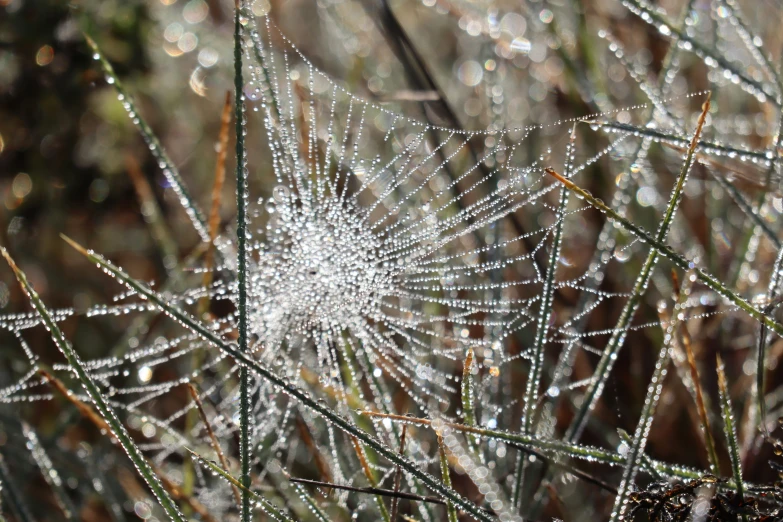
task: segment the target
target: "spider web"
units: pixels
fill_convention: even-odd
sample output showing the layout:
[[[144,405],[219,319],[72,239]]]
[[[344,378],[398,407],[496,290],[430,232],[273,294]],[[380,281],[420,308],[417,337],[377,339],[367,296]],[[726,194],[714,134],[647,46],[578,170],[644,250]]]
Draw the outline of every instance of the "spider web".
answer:
[[[620,245],[588,220],[582,200],[560,209],[555,203],[560,189],[543,171],[551,164],[581,180],[595,164],[637,157],[623,182],[658,188],[643,151],[657,141],[631,131],[617,131],[595,156],[576,159],[582,144],[597,140],[605,128],[561,121],[547,128],[548,151],[534,154],[525,145],[542,127],[474,132],[428,125],[354,96],[317,69],[266,18],[246,20],[245,52],[251,80],[244,89],[249,112],[261,112],[276,180],[270,196],[252,202],[250,284],[252,349],[254,358],[351,419],[363,408],[459,422],[463,414],[458,400],[462,365],[470,348],[476,355],[475,391],[481,426],[517,429],[519,401],[508,393],[518,389],[519,365],[528,366],[547,272],[546,255],[559,223],[566,231],[556,272],[553,325],[544,343],[549,358],[561,358],[536,401],[545,402],[584,387],[590,379],[571,379],[570,367],[577,350],[600,355],[602,346],[594,341],[612,335],[613,309],[629,297],[629,292],[601,289],[602,276],[640,250],[635,242]],[[239,423],[237,366],[194,334],[168,332],[112,357],[88,361],[86,367],[130,425],[147,439],[139,445],[164,472],[177,475],[187,446],[209,455],[210,443],[202,422],[187,423],[196,405],[173,399],[187,383],[197,382],[217,438],[231,446]],[[335,484],[362,484],[364,475],[346,437],[264,381],[254,382],[252,411],[255,466],[261,479],[282,469],[295,471],[304,455],[318,455]],[[236,337],[236,261],[231,236],[225,236],[223,251],[229,253],[211,285],[164,293],[171,305],[190,307],[202,299],[225,304],[229,312],[209,319],[211,328],[225,338]],[[50,389],[37,373],[40,362],[24,341],[23,331],[41,324],[36,314],[3,315],[0,326],[14,334],[31,365],[15,383],[0,390],[2,403],[53,399]],[[496,485],[512,468],[503,445],[491,444],[481,451],[475,463],[459,461],[477,485],[495,493],[487,502],[496,513],[511,517],[508,500]],[[199,496],[216,516],[234,509],[229,487],[219,487],[197,466]],[[85,315],[92,317],[153,313],[156,308],[125,292],[113,305],[93,307]],[[686,304],[694,321],[733,311],[702,288]],[[437,457],[428,442],[412,439],[405,452],[423,467],[435,466]],[[399,442],[399,426],[390,422],[375,422],[374,428],[393,448]],[[681,234],[673,234],[670,241],[695,259],[703,254]],[[374,461],[380,484],[391,487],[395,468]],[[645,128],[646,105],[616,111],[631,114],[637,128]],[[626,326],[628,332],[661,328],[655,319]],[[57,310],[54,319],[64,321],[76,314],[73,310]],[[550,436],[555,429],[551,413],[540,434]],[[471,459],[452,437],[450,452]],[[606,121],[614,114],[604,113],[579,120]],[[349,507],[349,494],[340,493],[341,505]],[[56,364],[54,370],[67,376],[69,368]],[[620,203],[628,206],[627,196],[618,190]],[[431,514],[421,506],[421,517],[430,520]],[[668,291],[665,277],[655,282]],[[572,125],[577,135],[569,149]]]

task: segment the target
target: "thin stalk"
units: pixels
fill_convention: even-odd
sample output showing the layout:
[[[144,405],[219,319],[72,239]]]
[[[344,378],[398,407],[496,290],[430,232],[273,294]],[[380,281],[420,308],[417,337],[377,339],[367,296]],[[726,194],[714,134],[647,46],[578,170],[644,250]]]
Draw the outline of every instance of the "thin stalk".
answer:
[[[727,380],[725,374],[723,362],[718,354],[716,362],[718,376],[719,394],[721,405],[721,412],[724,424],[724,434],[727,440],[732,468],[732,472],[737,493],[741,502],[744,502],[745,493],[742,475],[739,443],[737,437],[737,432],[728,391]]]
[[[619,132],[625,132],[641,138],[650,138],[656,142],[677,147],[690,147],[691,140],[680,135],[649,127],[641,127],[615,121],[598,121],[586,120],[588,124]],[[699,140],[695,150],[697,158],[703,159],[705,153],[712,156],[732,158],[741,161],[746,161],[760,163],[767,166],[774,161],[765,151],[743,149],[713,142]],[[732,171],[742,176],[742,171]]]
[[[465,425],[472,426],[476,424],[475,419],[475,415],[473,381],[472,371],[475,357],[474,350],[469,346],[463,368],[461,388],[461,398],[463,414],[463,420]],[[467,440],[472,451],[476,450],[477,445],[475,437],[469,436]]]
[[[244,139],[244,122],[242,62],[242,26],[240,20],[241,0],[236,0],[235,7],[234,48],[235,124],[236,150],[236,178],[238,254],[237,271],[238,301],[237,305],[238,323],[238,350],[249,355],[248,332],[247,282],[247,204]],[[250,469],[251,458],[250,449],[250,386],[248,369],[242,365],[240,372],[240,460],[241,473],[240,480],[242,485],[241,522],[251,522],[252,513],[249,493],[251,484]]]
[[[140,205],[142,214],[149,228],[153,239],[156,243],[162,257],[162,261],[167,274],[171,278],[181,278],[181,270],[176,263],[179,257],[177,245],[163,217],[162,211],[155,198],[152,188],[141,170],[137,160],[132,155],[128,154],[125,159],[126,170],[135,188]]]
[[[25,422],[22,423],[23,432],[27,441],[27,446],[45,481],[52,491],[54,495],[56,502],[67,520],[77,520],[78,512],[71,499],[65,490],[63,481],[40,442],[35,430]]]
[[[215,168],[215,174],[211,196],[211,205],[208,224],[210,241],[205,255],[203,284],[206,289],[212,283],[213,271],[214,244],[218,236],[220,221],[220,210],[222,199],[222,192],[226,175],[226,165],[231,115],[231,92],[227,91],[224,105],[221,115],[221,125],[219,133],[217,157]],[[209,306],[209,298],[205,297],[199,304],[201,313],[207,313]]]
[[[653,375],[649,384],[643,408],[627,454],[627,461],[624,467],[620,485],[611,516],[611,522],[624,520],[628,504],[628,496],[639,470],[643,465],[643,456],[653,421],[656,408],[661,395],[664,380],[667,374],[667,369],[670,361],[672,344],[675,342],[677,329],[681,320],[682,308],[690,292],[689,280],[686,280],[686,285],[677,297],[671,317],[666,326],[664,339],[658,357]],[[679,286],[675,278],[675,287]]]
[[[358,441],[354,436],[351,439],[356,453],[360,461],[365,476],[370,484],[370,488],[377,488],[377,481],[371,468],[370,467],[363,449]],[[377,495],[375,497],[378,507],[385,522],[390,522],[391,520],[390,515],[385,505],[381,496]]]
[[[213,448],[223,469],[228,473],[229,471],[229,463],[212,428],[203,406],[196,388],[192,383],[188,383],[188,388],[195,405],[198,413],[204,425],[210,439]],[[237,505],[241,505],[241,495],[239,490],[236,486],[232,486]]]
[[[550,325],[554,301],[555,279],[562,246],[563,231],[567,205],[570,192],[562,187],[557,213],[558,219],[556,225],[548,262],[540,308],[536,326],[536,333],[532,350],[532,361],[528,376],[524,398],[523,415],[523,432],[529,434],[534,433],[536,421],[536,406],[538,402],[538,393],[545,360],[545,348]],[[512,499],[515,510],[519,509],[527,459],[519,454],[517,462],[516,476]],[[571,132],[569,145],[566,150],[565,173],[566,177],[570,177],[571,157],[574,151],[576,123]]]
[[[214,472],[221,476],[233,486],[238,488],[249,497],[251,497],[257,502],[257,506],[268,515],[277,521],[284,522],[293,522],[293,520],[261,495],[244,486],[241,481],[237,479],[225,471],[217,464],[202,457],[188,447],[184,448],[191,453],[199,462],[208,467]]]
[[[332,475],[327,461],[317,446],[310,432],[308,427],[303,418],[297,417],[296,422],[300,437],[306,448],[310,451],[312,458],[315,462],[317,468],[320,475],[323,480],[328,482],[332,481]]]
[[[720,476],[720,470],[718,457],[707,410],[701,383],[701,379],[699,374],[693,349],[691,337],[687,328],[687,324],[683,322],[680,327],[681,337],[682,344],[686,353],[689,368],[695,392],[696,403],[699,415],[702,425],[702,432],[707,450],[711,473],[717,476]]]
[[[395,471],[394,488],[395,494],[400,491],[402,475],[402,470],[398,464]],[[407,430],[407,426],[403,425],[400,441],[399,454],[404,455]],[[392,499],[391,512],[391,518],[392,522],[396,521],[397,517],[399,499],[396,497]]]
[[[0,247],[0,251],[10,266],[24,291],[28,296],[33,306],[39,314],[57,347],[65,357],[101,416],[106,422],[112,433],[129,457],[152,491],[159,503],[171,520],[178,522],[186,522],[184,517],[141,452],[135,444],[112,408],[108,403],[84,367],[78,355],[63,334],[23,272],[19,269],[4,247]]]
[[[306,392],[273,372],[246,353],[241,351],[233,344],[225,341],[216,333],[178,307],[171,305],[161,296],[151,290],[143,283],[135,280],[123,271],[94,252],[86,250],[71,239],[63,235],[65,241],[113,278],[138,294],[141,298],[149,301],[170,317],[234,359],[239,365],[253,371],[254,374],[280,388],[287,394],[347,434],[354,436],[393,464],[398,464],[408,473],[419,480],[432,491],[453,502],[458,507],[480,521],[489,521],[493,520],[483,510],[451,489],[444,487],[439,480],[422,470],[415,464],[388,447],[368,433],[314,399]]]
[[[738,189],[722,176],[713,172],[713,177],[718,183],[729,195],[743,213],[752,221],[754,225],[760,228],[767,238],[778,249],[783,248],[783,244],[776,234],[771,228],[769,224],[764,220],[754,208],[753,204],[747,200],[743,194]]]
[[[596,367],[594,377],[566,434],[569,440],[577,440],[585,426],[589,415],[602,393],[606,382],[625,340],[628,328],[638,308],[642,296],[645,292],[660,254],[656,249],[651,249],[635,282],[631,297],[627,300],[609,341]],[[708,95],[703,107],[683,165],[681,169],[655,239],[659,243],[665,241],[678,206],[685,183],[693,162],[695,152],[710,106],[710,96]],[[557,177],[572,185],[574,184],[557,174]],[[548,169],[548,173],[552,174],[554,170]]]
[[[443,483],[446,488],[451,488],[452,486],[446,450],[441,434],[437,432],[437,439],[439,454],[440,469]],[[447,501],[447,513],[449,522],[458,522],[458,515],[453,503]]]
[[[389,490],[380,488],[366,487],[357,487],[337,484],[314,480],[290,477],[289,480],[294,483],[312,485],[323,488],[337,489],[347,491],[362,493],[373,494],[391,497],[441,505],[446,505],[446,502],[436,497],[428,497],[409,493]]]

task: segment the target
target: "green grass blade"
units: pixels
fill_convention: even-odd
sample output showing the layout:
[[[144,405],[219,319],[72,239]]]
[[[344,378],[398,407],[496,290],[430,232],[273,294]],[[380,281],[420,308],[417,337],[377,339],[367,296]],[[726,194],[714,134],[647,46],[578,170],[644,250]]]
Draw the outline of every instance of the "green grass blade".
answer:
[[[242,64],[242,25],[240,21],[240,8],[241,0],[236,1],[234,16],[234,67],[235,107],[237,218],[238,257],[237,268],[238,304],[238,349],[245,354],[249,353],[248,336],[247,275],[247,186],[244,141],[244,120]],[[246,366],[241,366],[240,371],[240,460],[242,489],[241,508],[241,521],[251,522],[251,511],[249,490],[251,481],[250,476],[250,422],[250,377]]]
[[[476,425],[475,418],[474,395],[474,387],[472,371],[474,363],[475,355],[473,348],[468,348],[467,356],[464,362],[461,387],[461,396],[463,419],[465,425],[472,426]],[[468,441],[471,451],[475,452],[477,445],[475,437],[469,435]]]
[[[765,53],[756,44],[757,37],[748,26],[743,18],[740,7],[735,0],[718,0],[718,3],[728,11],[730,22],[740,37],[748,51],[764,72],[775,84],[778,90],[778,96],[783,95],[783,91],[781,87],[781,79],[775,67]]]
[[[185,522],[185,519],[155,473],[133,441],[113,409],[108,403],[85,369],[77,353],[66,339],[56,323],[51,316],[39,296],[29,283],[25,275],[17,266],[6,250],[0,246],[0,251],[14,272],[17,279],[44,323],[54,342],[66,359],[100,414],[112,430],[112,434],[117,440],[152,491],[159,503],[171,520],[178,522]]]
[[[766,352],[768,348],[768,338],[766,325],[762,323],[759,335],[758,345],[756,377],[756,391],[759,415],[759,421],[761,425],[762,432],[769,438],[769,431],[766,424],[766,415],[765,388],[766,360]],[[766,314],[770,314],[779,303],[777,299],[778,289],[780,282],[781,269],[783,271],[783,248],[780,248],[774,264],[766,296],[768,305],[762,310]]]
[[[258,507],[268,515],[277,521],[284,522],[292,522],[294,521],[265,498],[244,485],[241,481],[237,479],[221,468],[218,464],[204,458],[189,448],[184,448],[188,451],[202,464],[209,468],[215,473],[221,476],[233,486],[238,488],[250,498],[251,497],[258,503]]]
[[[737,493],[742,502],[745,496],[745,490],[742,475],[740,453],[740,447],[737,436],[736,426],[732,409],[723,363],[719,355],[717,356],[717,367],[719,391],[719,395],[721,406],[721,413],[723,420],[724,434],[727,440],[734,481]]]
[[[755,226],[759,227],[765,235],[773,244],[778,249],[783,248],[783,244],[776,234],[771,228],[769,224],[764,220],[754,208],[753,204],[747,200],[743,194],[723,177],[717,173],[713,173],[713,177],[718,183],[729,195],[746,217],[747,216]]]
[[[452,486],[447,456],[445,446],[442,438],[440,434],[437,434],[437,438],[439,454],[440,469],[443,483],[446,488],[451,488]],[[458,522],[457,512],[453,504],[449,501],[447,501],[447,513],[449,522]]]
[[[176,194],[179,201],[189,218],[194,228],[202,241],[209,242],[210,238],[207,225],[202,212],[189,193],[176,167],[150,127],[141,115],[136,106],[133,99],[123,86],[109,61],[104,57],[95,41],[89,36],[85,34],[85,38],[93,52],[93,56],[100,64],[108,83],[112,85],[117,92],[120,101],[131,119],[138,129],[153,156]]]
[[[565,212],[569,197],[569,190],[562,188],[557,212],[558,217],[551,248],[541,301],[532,351],[532,361],[524,398],[524,431],[531,434],[534,429],[535,425],[535,411],[538,400],[538,392],[544,365],[544,350],[553,310],[555,279],[562,246]],[[570,157],[573,152],[574,129],[571,136],[572,142],[567,149],[566,156]]]
[[[330,522],[328,515],[321,509],[310,494],[301,484],[293,483],[294,488],[297,494],[306,504],[309,509],[319,522]]]
[[[651,459],[642,451],[638,456],[641,465],[645,472],[649,473],[655,481],[664,481],[663,476],[659,473]],[[633,442],[633,438],[624,429],[618,429],[618,434],[623,442],[630,448]]]
[[[629,448],[627,459],[611,516],[611,522],[623,520],[627,507],[627,496],[641,465],[641,456],[644,451],[654,416],[654,412],[661,394],[662,384],[667,372],[670,346],[667,340],[660,350],[653,375],[649,385],[642,412]],[[667,339],[671,339],[671,333],[667,331]]]
[[[580,459],[593,463],[597,463],[613,466],[622,466],[626,464],[628,458],[615,452],[591,446],[554,439],[546,439],[522,434],[462,425],[453,423],[443,423],[443,425],[456,431],[475,434],[483,438],[503,441],[511,446],[528,448],[558,458],[569,458]],[[645,457],[654,475],[665,479],[684,480],[693,480],[702,478],[709,472],[693,468],[663,462]],[[386,418],[397,422],[418,425],[431,426],[431,420],[401,415],[362,411],[363,415]],[[736,484],[732,479],[718,486],[724,489],[736,489]],[[755,486],[745,482],[748,489],[752,490]]]
[[[611,516],[613,522],[623,520],[628,506],[628,494],[639,470],[643,465],[643,457],[657,405],[661,395],[663,383],[667,373],[667,369],[670,361],[672,344],[676,340],[677,331],[683,312],[683,306],[690,292],[690,278],[687,278],[670,315],[671,319],[666,324],[665,335],[652,377],[648,387],[647,393],[639,420],[628,450],[627,459]]]
[[[489,521],[493,519],[473,503],[467,500],[451,489],[444,487],[440,481],[369,434],[316,400],[303,390],[277,375],[231,343],[225,341],[202,323],[180,308],[170,304],[161,296],[151,290],[144,283],[137,281],[95,252],[86,250],[69,238],[62,236],[68,243],[116,280],[138,294],[141,298],[149,301],[173,319],[234,359],[236,363],[253,371],[254,374],[280,388],[287,394],[347,434],[355,437],[393,464],[397,464],[431,490],[480,521]]]
[[[536,406],[538,402],[538,394],[545,361],[545,348],[553,311],[555,280],[562,244],[564,223],[569,196],[569,191],[563,188],[560,194],[560,198],[557,212],[558,220],[556,224],[549,257],[536,327],[536,332],[532,349],[532,360],[525,391],[523,406],[523,432],[529,434],[535,432],[536,418]],[[524,480],[526,456],[520,453],[517,462],[516,476],[512,498],[513,505],[517,510],[520,504]],[[572,128],[569,145],[566,150],[565,176],[570,177],[571,158],[574,151],[574,142],[576,134],[576,123]]]
[[[613,121],[605,121],[587,121],[591,125],[595,125],[613,132],[626,132],[640,138],[649,138],[660,144],[666,144],[676,148],[688,148],[691,141],[680,135],[669,133],[664,130],[647,127],[640,127],[630,124]],[[700,154],[705,154],[718,157],[726,157],[741,161],[768,166],[773,162],[767,151],[743,149],[713,142],[699,140],[695,151]]]
[[[660,254],[655,248],[651,249],[635,282],[631,296],[626,302],[611,336],[596,367],[593,378],[586,392],[582,403],[566,433],[568,439],[574,441],[580,437],[590,414],[601,394],[619,353],[624,344],[628,329],[645,292]],[[710,105],[709,95],[705,103],[689,148],[671,195],[668,205],[658,229],[655,240],[660,244],[665,241],[682,195],[682,191],[694,160],[695,151]]]

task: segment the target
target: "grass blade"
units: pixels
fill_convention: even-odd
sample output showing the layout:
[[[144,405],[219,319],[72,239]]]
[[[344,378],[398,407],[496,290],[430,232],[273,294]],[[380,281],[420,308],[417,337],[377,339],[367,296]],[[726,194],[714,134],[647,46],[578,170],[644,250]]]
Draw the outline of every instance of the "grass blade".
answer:
[[[439,454],[440,469],[443,483],[445,487],[450,488],[452,487],[447,455],[441,434],[437,432],[437,439]],[[453,503],[447,501],[447,513],[449,522],[458,522],[457,510],[454,507]]]
[[[645,472],[649,473],[655,480],[660,482],[664,480],[650,459],[644,452],[639,452],[639,460]],[[633,442],[633,438],[624,429],[618,429],[618,434],[623,442],[630,448]]]
[[[249,354],[248,335],[247,278],[247,225],[246,221],[247,203],[246,157],[244,145],[244,103],[242,68],[242,25],[240,20],[241,0],[236,0],[234,16],[234,66],[235,110],[236,161],[237,233],[238,252],[237,271],[238,299],[237,307],[238,321],[238,348],[242,353]],[[251,511],[249,490],[251,482],[250,473],[250,386],[248,369],[244,365],[240,369],[240,458],[242,491],[241,514],[242,522],[251,522]]]
[[[647,287],[660,254],[654,247],[650,251],[634,284],[631,297],[627,300],[611,336],[596,367],[593,379],[585,394],[582,404],[566,434],[567,439],[574,441],[579,438],[589,415],[600,396],[620,350],[624,344],[627,331],[636,312],[642,297]],[[667,208],[657,232],[655,240],[659,243],[665,241],[678,206],[685,183],[693,162],[695,150],[700,138],[710,105],[709,94],[704,105],[682,167],[672,192]],[[558,179],[574,185],[558,174]],[[555,172],[550,169],[549,174]]]
[[[762,432],[769,439],[769,432],[766,421],[765,383],[766,365],[766,354],[768,347],[768,334],[766,325],[762,323],[759,334],[757,360],[756,379],[756,392],[758,403],[759,416]],[[762,311],[768,316],[780,303],[780,299],[776,297],[778,293],[778,288],[780,281],[780,276],[783,269],[783,248],[780,248],[774,264],[767,291],[766,298],[768,303]]]
[[[679,294],[669,321],[662,323],[666,325],[664,338],[647,392],[641,415],[629,447],[627,459],[611,516],[612,522],[623,520],[628,506],[628,494],[639,470],[643,465],[643,457],[658,402],[660,398],[671,355],[671,350],[683,312],[683,306],[690,293],[690,278],[686,278],[686,285]],[[675,275],[675,287],[679,286],[676,282]]]
[[[675,150],[690,147],[690,141],[686,138],[676,134],[672,134],[664,130],[648,127],[640,127],[630,124],[613,121],[589,121],[589,125],[596,125],[613,132],[626,132],[640,138],[649,138],[660,144],[669,146]],[[718,143],[709,142],[699,140],[695,152],[698,159],[705,159],[706,155],[731,158],[738,160],[767,166],[773,163],[766,151],[742,149]],[[743,172],[735,172],[741,175]]]
[[[57,378],[45,369],[40,368],[38,372],[43,378],[69,402],[74,405],[81,415],[91,422],[103,434],[109,434],[113,431],[106,421],[89,406],[74,394]],[[147,462],[160,479],[161,483],[174,499],[183,502],[186,508],[199,515],[206,522],[214,522],[214,519],[204,505],[182,487],[172,481],[164,474],[158,473],[153,464]],[[119,444],[116,439],[112,437],[111,442],[115,445]]]
[[[231,343],[225,341],[213,331],[181,309],[168,303],[164,298],[151,290],[144,284],[132,278],[123,271],[96,253],[85,249],[69,238],[62,236],[65,241],[116,280],[128,288],[136,292],[141,298],[149,301],[170,317],[234,359],[239,365],[253,371],[254,374],[280,388],[287,394],[347,434],[354,436],[393,464],[397,464],[432,491],[451,501],[460,509],[467,512],[477,520],[488,521],[493,520],[477,506],[449,488],[445,488],[436,478],[420,469],[418,465],[403,457],[369,434],[311,397],[303,390],[277,375]]]
[[[200,239],[205,242],[209,241],[208,229],[202,212],[189,193],[177,169],[153,132],[136,107],[133,99],[123,86],[109,61],[104,57],[95,41],[85,33],[84,37],[93,52],[93,57],[98,61],[102,68],[108,83],[112,85],[117,92],[120,101],[131,119],[137,127],[154,158],[162,170],[164,175],[176,194],[179,201],[189,218]]]
[[[179,257],[178,248],[165,221],[160,207],[155,197],[151,187],[134,156],[128,154],[125,159],[126,170],[134,186],[141,207],[141,211],[150,230],[151,235],[156,244],[162,258],[162,262],[169,278],[181,278],[181,271],[177,264]]]
[[[464,424],[470,426],[475,426],[474,388],[472,371],[475,358],[475,354],[473,348],[468,348],[467,355],[464,363],[463,370],[461,388],[461,398]],[[475,451],[477,444],[475,437],[469,436],[468,441],[472,451]]]
[[[44,323],[57,347],[65,357],[104,421],[106,422],[112,433],[129,457],[150,488],[160,504],[171,520],[178,522],[185,522],[185,519],[155,473],[133,441],[114,411],[105,399],[85,369],[78,355],[65,337],[39,297],[28,281],[25,275],[18,267],[5,249],[0,246],[0,250],[12,269],[17,279]]]
[[[723,420],[724,434],[727,440],[729,453],[736,490],[741,502],[744,502],[745,492],[742,476],[740,450],[731,402],[729,397],[728,388],[723,362],[718,354],[716,363],[718,376],[719,394],[721,405],[721,412]]]
[[[569,190],[562,188],[557,213],[558,217],[552,242],[536,328],[536,332],[532,349],[532,361],[527,380],[523,406],[523,433],[531,434],[535,431],[536,417],[536,406],[538,402],[538,393],[545,360],[545,348],[553,311],[555,280],[562,244],[564,223],[569,196]],[[514,508],[518,510],[520,505],[527,459],[519,453],[517,462],[516,477],[512,498]],[[570,177],[570,159],[574,152],[574,144],[576,133],[576,124],[574,124],[566,151],[565,176]]]

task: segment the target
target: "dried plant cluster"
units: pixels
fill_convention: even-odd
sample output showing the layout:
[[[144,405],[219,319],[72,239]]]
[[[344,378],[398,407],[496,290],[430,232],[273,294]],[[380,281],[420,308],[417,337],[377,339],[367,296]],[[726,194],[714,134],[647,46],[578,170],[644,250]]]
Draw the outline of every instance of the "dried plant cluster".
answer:
[[[74,309],[49,308],[6,248],[2,252],[33,310],[0,316],[18,362],[0,374],[0,520],[357,520],[695,520],[777,520],[783,517],[783,492],[775,478],[783,471],[777,419],[781,416],[779,292],[783,253],[779,220],[783,85],[775,57],[780,43],[735,0],[650,4],[645,0],[508,4],[504,2],[318,2],[315,12],[330,28],[318,34],[330,45],[377,68],[361,89],[322,69],[289,39],[289,27],[264,0],[239,0],[231,18],[233,49],[223,44],[234,82],[222,114],[209,207],[194,192],[102,50],[101,42],[84,35],[95,65],[147,144],[160,172],[130,169],[169,275],[153,284],[140,280],[94,245],[62,239],[120,287],[114,302]],[[474,54],[447,66],[458,85],[446,85],[406,25],[408,10],[432,17]],[[134,318],[130,331],[104,356],[87,359],[65,333],[70,320],[108,321]],[[188,256],[180,256],[145,176],[160,176],[200,241]],[[198,95],[219,51],[204,45],[189,85]],[[166,41],[187,53],[198,47],[175,20],[165,27]],[[27,336],[45,327],[64,359],[49,360]],[[598,16],[651,27],[648,48],[619,24],[597,27]],[[200,4],[193,0],[181,10],[187,23],[200,23]],[[48,403],[48,419],[30,419],[29,411]],[[376,25],[385,47],[367,37],[368,20]],[[224,186],[236,188],[234,201],[223,200]],[[465,130],[466,115],[484,130]],[[396,75],[407,89],[388,89]]]

